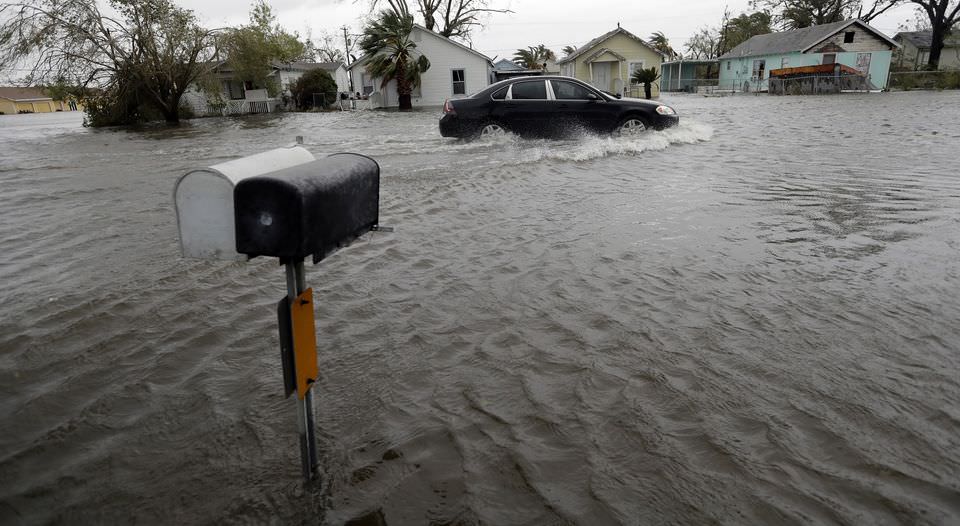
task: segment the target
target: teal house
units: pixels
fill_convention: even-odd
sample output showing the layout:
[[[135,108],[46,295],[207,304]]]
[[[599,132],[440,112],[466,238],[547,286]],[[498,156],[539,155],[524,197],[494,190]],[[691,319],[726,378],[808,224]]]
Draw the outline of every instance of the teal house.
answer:
[[[719,89],[737,91],[767,91],[771,70],[830,64],[841,64],[856,69],[861,75],[865,75],[871,89],[884,89],[887,85],[893,51],[901,46],[881,32],[858,19],[815,26],[789,31],[754,36],[720,57]]]

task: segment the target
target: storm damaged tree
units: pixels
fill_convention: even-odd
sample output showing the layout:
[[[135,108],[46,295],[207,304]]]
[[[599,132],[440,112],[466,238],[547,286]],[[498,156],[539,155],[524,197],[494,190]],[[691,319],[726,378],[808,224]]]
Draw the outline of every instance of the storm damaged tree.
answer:
[[[217,47],[214,31],[201,27],[192,12],[178,7],[169,0],[110,0],[105,13],[92,0],[26,0],[0,4],[0,68],[22,67],[28,71],[25,81],[30,85],[63,84],[73,86],[85,94],[94,88],[96,94],[85,99],[88,115],[101,109],[101,124],[128,123],[144,119],[147,113],[154,114],[170,123],[179,122],[182,96],[191,84],[210,72]]]
[[[703,60],[716,59],[719,55],[721,37],[718,31],[711,27],[706,26],[698,29],[696,33],[685,42],[686,57],[690,59]]]
[[[648,42],[657,50],[664,54],[668,60],[672,60],[676,58],[677,54],[670,44],[668,39],[661,30],[650,35]]]
[[[778,26],[785,30],[790,30],[843,21],[848,19],[855,18],[868,22],[885,12],[901,1],[899,0],[751,0],[751,7],[771,13]]]
[[[518,49],[513,58],[513,62],[522,68],[530,70],[544,70],[548,61],[556,60],[556,55],[553,51],[549,49],[542,43],[537,46],[530,46],[526,49]]]
[[[725,16],[724,24],[721,30],[721,40],[718,51],[719,55],[723,55],[734,48],[738,45],[748,40],[753,36],[765,34],[772,32],[771,24],[772,18],[770,14],[764,11],[759,11],[749,14],[743,13],[736,17],[732,18]]]
[[[276,96],[281,89],[274,76],[274,63],[287,63],[306,58],[309,53],[297,34],[287,32],[278,24],[270,6],[262,0],[258,0],[252,7],[247,25],[229,30],[224,34],[222,47],[227,59],[227,65],[232,70],[234,78],[255,87],[266,89],[271,96]]]
[[[402,17],[408,15],[413,16],[415,12],[420,15],[424,27],[441,35],[450,38],[469,39],[470,32],[483,25],[483,18],[493,13],[510,13],[510,9],[493,7],[490,0],[416,0],[416,11],[411,10],[406,0],[370,0],[371,12],[387,3],[391,11]]]
[[[412,110],[412,90],[421,84],[421,74],[429,69],[430,63],[426,56],[420,54],[411,38],[414,23],[412,15],[401,15],[393,11],[383,10],[378,18],[368,23],[364,29],[360,42],[360,47],[366,56],[370,57],[366,68],[372,77],[381,79],[381,89],[386,88],[391,80],[395,80],[400,110]]]

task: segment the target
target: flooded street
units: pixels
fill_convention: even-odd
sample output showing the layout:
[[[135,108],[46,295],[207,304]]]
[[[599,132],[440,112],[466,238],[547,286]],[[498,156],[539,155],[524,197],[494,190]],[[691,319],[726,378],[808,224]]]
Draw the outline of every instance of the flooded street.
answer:
[[[681,113],[680,127],[634,139],[525,140],[509,137],[465,144],[439,137],[436,111],[336,113],[197,120],[176,129],[96,130],[80,128],[81,114],[0,116],[0,429],[0,524],[518,524],[957,524],[960,510],[960,92],[819,97],[663,97]],[[289,144],[300,134],[315,156],[344,151],[368,154],[381,163],[381,222],[397,231],[371,234],[306,272],[316,300],[321,379],[315,390],[323,487],[302,487],[293,400],[284,397],[274,304],[286,294],[283,268],[263,257],[241,265],[181,259],[171,191],[186,170]]]

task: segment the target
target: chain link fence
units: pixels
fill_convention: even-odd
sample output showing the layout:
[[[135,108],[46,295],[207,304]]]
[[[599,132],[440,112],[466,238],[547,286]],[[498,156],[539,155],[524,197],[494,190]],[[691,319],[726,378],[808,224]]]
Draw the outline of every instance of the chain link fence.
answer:
[[[888,87],[892,90],[929,90],[960,89],[960,70],[950,70],[948,71],[913,71],[891,72],[889,78]]]

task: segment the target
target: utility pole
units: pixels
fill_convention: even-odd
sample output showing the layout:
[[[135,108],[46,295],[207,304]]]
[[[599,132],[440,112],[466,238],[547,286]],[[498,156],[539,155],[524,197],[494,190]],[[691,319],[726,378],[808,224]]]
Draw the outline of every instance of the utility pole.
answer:
[[[345,61],[349,66],[350,58],[350,43],[348,33],[348,28],[345,24],[341,29],[342,29],[344,35],[345,51]],[[355,92],[354,88],[352,72],[348,71],[348,76],[351,98]]]

